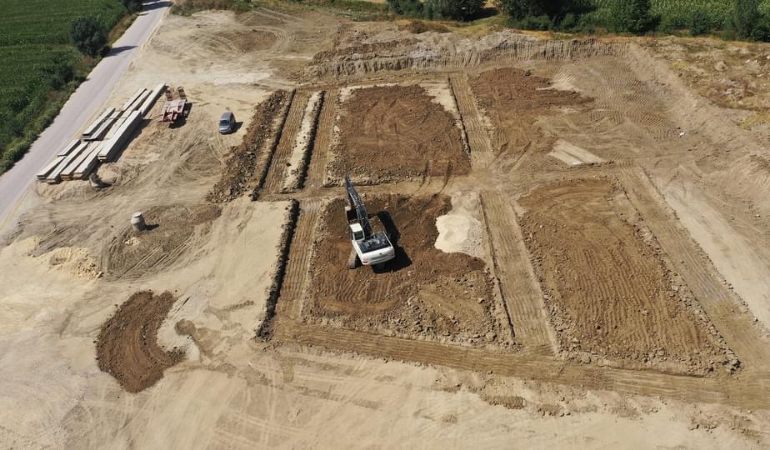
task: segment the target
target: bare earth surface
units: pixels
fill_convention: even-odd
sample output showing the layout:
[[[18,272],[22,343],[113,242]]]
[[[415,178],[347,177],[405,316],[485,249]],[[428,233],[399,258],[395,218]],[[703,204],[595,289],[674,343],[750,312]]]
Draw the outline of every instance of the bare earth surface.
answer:
[[[162,82],[184,87],[193,106],[185,122],[173,127],[158,121],[162,107],[156,105],[117,161],[100,166],[99,175],[108,186],[97,190],[82,181],[34,185],[0,230],[0,448],[280,448],[401,447],[648,448],[767,448],[770,444],[770,206],[769,133],[764,116],[768,93],[761,74],[770,47],[678,39],[548,40],[502,31],[471,39],[448,33],[412,33],[395,23],[363,23],[286,4],[284,10],[259,8],[247,13],[200,12],[187,17],[167,15],[109,95],[108,104],[120,104],[137,89]],[[351,171],[376,225],[391,233],[400,256],[385,267],[345,269],[350,249],[340,179]],[[219,135],[216,121],[227,107],[241,122],[233,135]],[[128,219],[142,210],[151,229],[134,233]]]

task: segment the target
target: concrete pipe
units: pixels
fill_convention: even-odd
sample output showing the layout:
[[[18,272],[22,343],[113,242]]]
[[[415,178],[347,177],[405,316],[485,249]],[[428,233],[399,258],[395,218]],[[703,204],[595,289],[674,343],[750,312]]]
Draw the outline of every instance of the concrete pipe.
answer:
[[[131,221],[131,225],[136,232],[143,232],[146,228],[146,224],[142,212],[137,212],[132,215]]]

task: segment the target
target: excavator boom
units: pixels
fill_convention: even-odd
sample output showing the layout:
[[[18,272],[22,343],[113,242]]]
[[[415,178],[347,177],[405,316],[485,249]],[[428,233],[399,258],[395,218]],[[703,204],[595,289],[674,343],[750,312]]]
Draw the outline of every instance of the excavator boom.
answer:
[[[366,239],[372,235],[372,229],[367,210],[364,204],[352,183],[349,175],[345,175],[345,181],[350,209],[356,213],[358,223],[363,227]]]

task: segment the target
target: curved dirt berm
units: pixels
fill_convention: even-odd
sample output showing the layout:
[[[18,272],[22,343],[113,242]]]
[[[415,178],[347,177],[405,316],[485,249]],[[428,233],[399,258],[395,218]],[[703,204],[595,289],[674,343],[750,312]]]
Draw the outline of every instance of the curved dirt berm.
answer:
[[[157,332],[176,299],[167,291],[155,297],[152,292],[139,292],[132,295],[102,327],[97,342],[97,358],[99,369],[112,375],[126,391],[134,393],[139,392],[153,385],[163,377],[164,370],[183,360],[184,353],[180,350],[166,351],[157,344]]]

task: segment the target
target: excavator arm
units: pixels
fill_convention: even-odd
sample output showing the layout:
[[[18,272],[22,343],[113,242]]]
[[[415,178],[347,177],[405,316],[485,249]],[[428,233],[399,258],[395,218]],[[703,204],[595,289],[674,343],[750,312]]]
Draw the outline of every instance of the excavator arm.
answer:
[[[365,238],[369,238],[373,232],[372,228],[366,208],[362,200],[353,185],[349,176],[350,175],[345,175],[345,181],[349,204],[351,211],[355,211],[357,221],[364,230]]]

